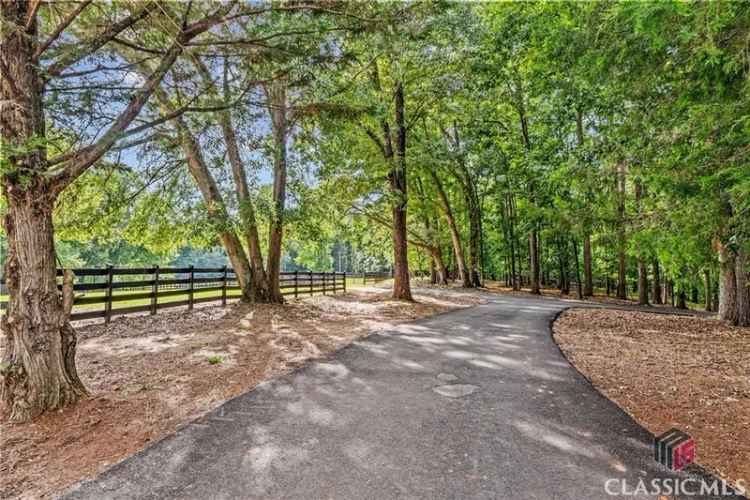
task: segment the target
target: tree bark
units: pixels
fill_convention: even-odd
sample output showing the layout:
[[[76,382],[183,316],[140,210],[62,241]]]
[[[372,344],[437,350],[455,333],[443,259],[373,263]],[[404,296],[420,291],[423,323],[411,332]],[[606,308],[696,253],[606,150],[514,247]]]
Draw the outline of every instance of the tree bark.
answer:
[[[590,233],[585,233],[583,240],[583,252],[584,274],[584,288],[583,295],[589,297],[594,295],[593,283],[592,260],[591,237]]]
[[[719,318],[732,324],[738,323],[737,304],[736,257],[731,248],[721,242],[719,245],[719,269],[720,273],[719,286]]]
[[[737,250],[735,260],[736,267],[735,271],[736,289],[736,321],[734,324],[738,326],[750,326],[750,288],[748,288],[747,271],[747,254],[740,243]]]
[[[481,209],[476,187],[476,182],[468,168],[459,133],[458,124],[454,120],[451,133],[443,127],[440,127],[448,147],[452,149],[456,167],[454,174],[462,189],[469,219],[469,260],[468,264],[470,287],[482,287],[482,282],[480,270],[482,266],[481,257],[482,238],[481,223]]]
[[[680,289],[678,295],[677,304],[676,308],[681,309],[687,309],[686,298],[686,293],[683,286],[681,284]]]
[[[430,170],[430,175],[437,192],[439,203],[448,224],[456,264],[458,272],[458,277],[461,282],[463,287],[471,287],[472,283],[469,275],[467,272],[463,248],[455,218],[448,198],[441,181],[437,174],[434,170]]]
[[[652,279],[653,281],[652,298],[654,304],[663,304],[662,295],[661,282],[659,264],[658,260],[655,257],[652,262]]]
[[[274,173],[272,209],[269,224],[269,239],[267,259],[268,302],[284,303],[280,288],[280,280],[282,249],[287,173],[287,135],[288,131],[287,114],[287,82],[283,79],[278,79],[264,86],[268,102],[268,107],[271,119],[274,143]]]
[[[236,234],[222,195],[214,178],[205,161],[199,142],[190,129],[184,116],[178,116],[173,122],[188,169],[200,192],[204,201],[209,218],[220,239],[237,278],[238,283],[242,290],[243,300],[252,300],[252,273],[248,259],[240,241]],[[174,109],[168,94],[163,88],[159,87],[154,92],[161,109],[162,115],[169,115]]]
[[[412,301],[408,265],[407,228],[407,203],[408,199],[406,169],[406,131],[404,111],[404,96],[402,83],[397,81],[395,89],[395,117],[397,132],[395,161],[391,160],[391,169],[389,173],[390,190],[393,197],[392,208],[393,227],[392,236],[394,252],[394,280],[392,296],[395,299]],[[384,131],[390,139],[390,129],[386,126]]]
[[[646,260],[643,254],[643,251],[639,250],[638,253],[638,305],[649,305],[649,297],[648,270]],[[636,209],[640,217],[641,214],[641,200],[643,193],[643,187],[640,179],[637,177],[634,184],[635,188],[635,197]]]
[[[434,284],[448,285],[448,272],[443,260],[442,251],[439,245],[431,246],[431,269],[434,269],[436,277]]]
[[[625,252],[626,248],[625,217],[625,198],[626,178],[627,168],[625,163],[621,162],[617,168],[617,238],[618,260],[618,282],[616,295],[618,299],[627,300],[626,270],[626,256]]]
[[[567,250],[563,244],[558,240],[558,251],[559,273],[560,274],[559,281],[559,289],[562,295],[569,295],[570,287],[568,273],[568,267]]]
[[[530,290],[532,294],[541,294],[540,287],[539,259],[538,252],[538,237],[536,224],[532,222],[532,227],[529,234],[530,270]],[[522,140],[527,156],[531,151],[532,147],[527,114],[526,116],[525,99],[521,80],[519,78],[517,84],[515,104],[519,119],[521,130]],[[528,183],[528,192],[531,205],[536,205],[536,196],[534,182],[531,178]]]
[[[252,300],[256,302],[268,302],[270,298],[269,285],[264,266],[255,211],[248,187],[245,169],[240,156],[235,133],[232,126],[230,114],[227,110],[220,114],[219,120],[227,149],[227,153],[233,176],[239,207],[239,212],[245,238],[247,242],[252,284],[250,292]]]
[[[587,297],[593,296],[593,280],[592,265],[591,242],[591,237],[588,220],[584,224],[583,249],[584,277],[583,295]],[[579,148],[584,145],[584,136],[583,113],[579,106],[576,110],[576,135]],[[587,197],[591,197],[591,190],[587,188]]]
[[[246,254],[230,220],[222,195],[204,159],[199,143],[190,130],[183,117],[178,117],[174,122],[188,168],[203,197],[210,220],[215,228],[229,259],[243,293],[243,299],[252,301],[252,274]],[[164,108],[168,107],[168,102],[166,94],[160,91],[156,93]]]
[[[472,183],[467,194],[467,201],[469,201],[469,224],[470,226],[469,243],[470,253],[469,251],[471,285],[474,287],[482,287],[482,279],[480,271],[481,267],[481,248],[482,244],[481,219],[481,214],[475,186]]]
[[[1,382],[0,395],[11,421],[27,421],[47,411],[64,407],[86,395],[86,390],[78,377],[75,363],[76,337],[57,287],[56,256],[54,244],[53,211],[58,187],[42,175],[47,162],[44,146],[35,145],[30,141],[45,137],[42,88],[37,65],[33,63],[36,33],[36,15],[26,11],[31,8],[26,2],[3,2],[1,7],[3,28],[1,32],[3,69],[0,87],[1,112],[0,117],[0,133],[5,144],[18,149],[12,154],[8,148],[2,180],[2,192],[8,204],[4,224],[8,247],[4,273],[9,294],[8,308],[0,323],[0,329],[7,339],[0,367]]]
[[[518,278],[517,256],[515,224],[515,206],[513,197],[510,193],[508,196],[509,218],[509,231],[510,241],[511,263],[511,283],[513,291],[519,291],[521,288]]]
[[[540,285],[540,268],[539,263],[538,240],[537,229],[532,229],[529,235],[530,263],[530,293],[539,295],[541,294]]]
[[[78,376],[75,363],[76,347],[76,335],[64,310],[62,298],[57,289],[56,262],[52,216],[54,204],[41,177],[35,177],[30,187],[6,182],[3,188],[8,204],[4,227],[9,245],[4,273],[9,294],[8,308],[0,323],[6,339],[6,347],[0,368],[2,379],[1,396],[12,421],[27,421],[46,411],[61,408],[76,401],[87,393]]]
[[[240,219],[245,239],[247,243],[249,264],[251,273],[251,287],[248,294],[253,302],[268,302],[270,298],[269,285],[264,265],[254,205],[249,190],[246,171],[241,156],[229,108],[215,112],[216,119],[220,126],[225,145],[235,187],[235,192],[238,202]],[[214,82],[210,72],[198,55],[192,54],[191,58],[206,87],[213,89]],[[223,95],[216,91],[209,91],[222,100],[225,105],[229,105],[229,91],[227,79],[227,67],[225,63],[223,81]]]
[[[579,260],[578,253],[578,246],[574,237],[572,240],[574,254],[575,258],[574,260],[576,268],[577,293],[577,297],[580,301],[584,297],[581,279]]]
[[[712,290],[710,270],[707,267],[704,271],[704,302],[706,311],[712,311]]]

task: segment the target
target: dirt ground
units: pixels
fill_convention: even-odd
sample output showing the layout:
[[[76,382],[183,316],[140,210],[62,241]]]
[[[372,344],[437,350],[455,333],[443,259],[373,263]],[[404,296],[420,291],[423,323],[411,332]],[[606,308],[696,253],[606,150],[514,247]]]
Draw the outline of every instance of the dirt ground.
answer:
[[[318,296],[277,305],[234,305],[226,307],[210,307],[145,316],[120,317],[108,325],[85,325],[78,328],[79,337],[78,360],[79,374],[92,396],[74,407],[42,417],[30,424],[12,425],[0,418],[0,498],[46,498],[83,478],[92,476],[221,403],[250,389],[264,380],[292,370],[308,360],[324,356],[358,339],[394,324],[483,302],[478,294],[460,290],[423,288],[414,289],[416,304],[389,300],[390,291],[369,287],[338,296]]]
[[[730,327],[715,319],[683,317],[616,310],[571,309],[563,313],[554,325],[554,336],[566,356],[596,387],[655,435],[674,427],[684,430],[696,440],[697,461],[706,468],[731,481],[750,479],[750,386],[750,328]]]

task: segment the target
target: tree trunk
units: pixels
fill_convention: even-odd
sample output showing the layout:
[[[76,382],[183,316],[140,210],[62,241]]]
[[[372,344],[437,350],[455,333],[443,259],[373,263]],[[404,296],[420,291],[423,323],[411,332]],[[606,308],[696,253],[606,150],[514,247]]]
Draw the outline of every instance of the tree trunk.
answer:
[[[517,252],[515,232],[515,209],[513,195],[509,195],[508,206],[509,204],[509,225],[510,241],[511,263],[511,279],[512,289],[518,292],[521,288],[518,278],[519,270],[517,264]]]
[[[56,266],[52,219],[54,202],[47,193],[46,182],[37,176],[27,188],[17,184],[5,184],[4,191],[8,204],[5,224],[8,246],[5,275],[9,296],[8,308],[0,323],[7,342],[0,370],[2,377],[1,396],[12,421],[27,421],[46,411],[61,408],[78,400],[86,391],[78,376],[75,364],[76,336],[63,307],[62,299],[57,289]]]
[[[36,16],[26,12],[32,8],[27,2],[3,2],[1,7],[3,28],[0,32],[5,77],[0,78],[0,132],[6,151],[2,172],[2,191],[7,203],[4,226],[8,246],[4,273],[9,296],[7,312],[0,320],[0,329],[6,338],[0,369],[2,380],[0,395],[11,421],[27,421],[46,411],[62,408],[87,394],[78,376],[75,364],[76,334],[70,323],[57,288],[56,259],[54,244],[53,215],[56,187],[42,175],[46,161],[45,148],[31,143],[45,137],[42,86],[33,58],[36,33]],[[11,147],[19,152],[10,155]]]
[[[652,264],[653,281],[652,298],[654,304],[663,304],[662,298],[661,281],[660,275],[659,264],[657,259],[653,259]]]
[[[220,120],[222,131],[227,149],[227,153],[231,167],[239,206],[239,212],[245,238],[247,243],[252,282],[251,297],[254,302],[268,302],[270,295],[267,277],[264,266],[255,212],[252,200],[250,196],[245,169],[240,156],[235,133],[231,121],[230,113],[225,111],[220,114]]]
[[[559,272],[560,275],[559,280],[559,288],[560,292],[564,295],[568,295],[570,289],[568,273],[568,266],[567,251],[564,245],[558,241],[558,250]]]
[[[273,132],[274,146],[274,172],[272,212],[270,216],[269,227],[269,239],[267,259],[267,277],[269,302],[284,303],[280,288],[280,280],[282,249],[287,173],[287,135],[288,131],[287,114],[287,102],[286,89],[287,83],[282,77],[264,86],[266,94]]]
[[[704,271],[704,302],[706,311],[712,311],[712,291],[710,271],[707,267]]]
[[[237,140],[229,108],[215,112],[215,117],[220,126],[225,145],[235,187],[235,192],[237,199],[242,230],[247,244],[251,281],[247,294],[253,302],[269,302],[269,289],[266,272],[264,267],[256,216],[247,181],[246,170],[241,158]],[[197,54],[191,54],[191,58],[203,81],[207,88],[214,89],[215,83],[210,71]],[[228,68],[225,60],[223,80],[223,94],[210,90],[209,92],[222,100],[225,106],[230,104],[227,72]]]
[[[522,142],[524,146],[527,158],[530,154],[532,149],[528,118],[526,113],[525,98],[523,87],[523,82],[520,78],[516,81],[517,85],[515,93],[515,100],[514,104],[519,120]],[[532,294],[540,294],[538,243],[537,227],[534,223],[529,234],[529,247],[530,257],[529,261],[530,269],[530,285]],[[535,191],[534,180],[530,179],[528,183],[528,190],[530,205],[536,206],[536,195]]]
[[[717,286],[713,286],[712,289],[713,289],[713,293],[712,304],[713,304],[712,311],[714,312],[718,312],[719,308],[719,287]]]
[[[572,240],[574,254],[575,258],[574,260],[576,268],[577,293],[577,297],[580,301],[584,297],[581,279],[579,260],[578,253],[578,246],[574,237]]]
[[[215,227],[232,266],[243,293],[243,299],[252,300],[252,276],[250,266],[243,247],[232,226],[223,198],[215,181],[204,159],[200,146],[183,118],[179,117],[174,121],[188,168],[202,195],[208,213],[209,219]],[[158,99],[166,99],[166,95],[157,92]]]
[[[540,287],[540,275],[538,239],[537,230],[533,228],[529,234],[530,267],[530,282],[531,288],[530,292],[537,295],[541,294]]]
[[[583,244],[584,279],[584,288],[583,295],[589,297],[594,295],[593,283],[592,260],[591,235],[588,233],[584,235]]]
[[[649,296],[648,271],[646,261],[642,251],[638,250],[638,281],[637,285],[638,293],[638,305],[649,305]],[[640,178],[636,178],[634,183],[635,191],[635,197],[636,209],[640,217],[641,214],[641,200],[643,193],[643,188]]]
[[[470,245],[470,269],[471,285],[474,287],[482,287],[482,283],[480,271],[481,267],[481,214],[475,188],[472,183],[466,200],[469,201]]]
[[[673,280],[671,279],[670,278],[667,282],[667,288],[669,295],[669,300],[672,307],[676,306],[675,305],[676,294],[675,293],[675,285]]]
[[[732,324],[738,323],[737,304],[736,257],[733,251],[726,245],[721,243],[719,247],[719,268],[720,272],[719,287],[719,318]]]
[[[440,127],[448,147],[453,149],[456,166],[454,174],[462,189],[469,219],[469,277],[471,287],[482,287],[480,270],[482,263],[482,256],[481,249],[482,245],[481,218],[481,209],[476,189],[475,180],[467,167],[465,155],[462,148],[458,127],[458,123],[454,120],[452,130],[452,135],[445,129]]]
[[[471,278],[467,272],[464,254],[459,232],[449,200],[441,182],[437,174],[434,170],[430,170],[430,175],[437,191],[440,206],[447,221],[450,233],[454,256],[458,272],[458,277],[461,282],[463,287],[472,287]]]
[[[402,84],[398,82],[395,89],[395,110],[397,131],[396,150],[396,158],[391,160],[391,168],[389,175],[390,191],[393,196],[392,209],[393,226],[392,235],[394,254],[394,280],[392,296],[395,299],[412,301],[409,277],[408,262],[407,233],[407,203],[408,199],[406,169],[406,130],[404,112],[404,96]],[[390,138],[390,130],[387,126],[384,131]]]
[[[435,272],[436,278],[433,284],[448,285],[448,272],[443,260],[442,255],[442,251],[439,246],[435,246],[431,248],[431,267]]]
[[[736,267],[735,271],[736,289],[736,321],[734,324],[738,326],[750,326],[750,288],[748,288],[747,271],[747,254],[740,243],[735,259]]]
[[[592,266],[591,243],[591,235],[589,231],[589,224],[584,223],[583,251],[584,271],[584,283],[583,294],[588,297],[593,295],[593,281]],[[583,113],[579,106],[576,110],[576,135],[579,148],[584,145],[584,136]],[[590,188],[587,192],[587,197],[591,197]]]
[[[687,309],[686,300],[686,293],[683,286],[681,284],[680,289],[678,294],[677,307],[679,309]]]
[[[618,274],[617,299],[627,300],[626,270],[626,256],[625,252],[626,248],[625,217],[625,201],[626,179],[627,167],[623,161],[617,166],[617,239],[618,261]]]

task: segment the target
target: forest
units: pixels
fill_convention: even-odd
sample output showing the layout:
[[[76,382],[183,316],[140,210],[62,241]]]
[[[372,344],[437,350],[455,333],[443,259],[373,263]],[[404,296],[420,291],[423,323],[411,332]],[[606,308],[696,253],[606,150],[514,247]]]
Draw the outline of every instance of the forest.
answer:
[[[701,307],[733,325],[750,326],[749,250],[750,232],[750,101],[749,72],[750,8],[739,2],[454,3],[450,2],[241,2],[96,1],[46,2],[33,0],[2,2],[0,122],[3,232],[0,247],[9,302],[1,323],[8,342],[0,368],[3,378],[1,393],[13,419],[22,421],[78,400],[87,393],[76,372],[76,332],[69,320],[71,290],[59,285],[56,268],[209,262],[232,265],[248,302],[281,302],[279,272],[297,269],[352,271],[393,269],[393,299],[412,300],[410,279],[428,273],[433,283],[475,288],[493,280],[535,294],[552,286],[583,299],[600,292],[648,303]]]

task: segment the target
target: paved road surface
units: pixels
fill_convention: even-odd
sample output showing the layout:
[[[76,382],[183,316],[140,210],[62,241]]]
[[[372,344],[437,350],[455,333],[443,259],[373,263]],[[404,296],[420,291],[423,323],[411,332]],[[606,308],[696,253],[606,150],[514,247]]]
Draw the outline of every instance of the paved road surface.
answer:
[[[608,497],[604,483],[611,478],[610,490],[635,489],[640,479],[691,477],[684,473],[675,477],[652,460],[651,436],[608,400],[599,395],[566,361],[549,335],[549,324],[558,312],[571,304],[550,300],[488,294],[488,304],[407,324],[344,349],[331,358],[265,384],[229,402],[180,431],[110,469],[96,480],[78,486],[68,493],[70,499],[210,499],[280,498],[329,499],[551,499],[656,498],[648,495]]]

